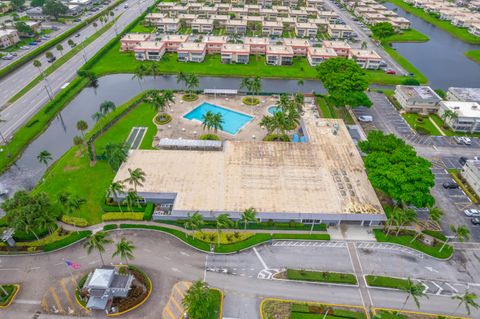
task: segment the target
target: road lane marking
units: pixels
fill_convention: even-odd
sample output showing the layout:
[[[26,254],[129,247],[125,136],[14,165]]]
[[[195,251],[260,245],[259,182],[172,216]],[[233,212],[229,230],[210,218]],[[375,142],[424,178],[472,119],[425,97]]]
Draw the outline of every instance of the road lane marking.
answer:
[[[270,267],[268,267],[263,259],[257,250],[256,247],[253,247],[253,250],[263,267],[264,269],[268,269]]]
[[[64,310],[59,299],[58,295],[57,295],[55,290],[53,286],[52,287],[51,285],[50,290],[52,297],[53,298],[59,312],[64,313]]]

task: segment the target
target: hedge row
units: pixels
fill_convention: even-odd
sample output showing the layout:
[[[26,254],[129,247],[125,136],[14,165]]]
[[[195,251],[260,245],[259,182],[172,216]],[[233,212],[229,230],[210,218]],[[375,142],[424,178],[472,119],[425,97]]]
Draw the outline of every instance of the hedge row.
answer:
[[[154,209],[154,204],[149,202],[146,207],[144,214],[144,220],[148,221],[152,220]]]
[[[124,212],[128,211],[133,212],[144,212],[146,208],[146,205],[137,206],[133,206],[129,209],[127,205],[121,205],[120,207],[118,206],[119,205],[102,203],[101,207],[103,211],[107,213],[110,212]]]
[[[134,212],[123,212],[125,213],[117,212],[112,212],[110,213],[106,213],[102,215],[102,221],[106,221],[127,220],[134,220],[138,221],[143,220],[144,216],[144,213]]]
[[[84,227],[88,226],[88,221],[85,219],[80,217],[76,217],[65,215],[64,214],[61,218],[61,221],[64,223],[79,227]]]
[[[28,62],[34,59],[39,55],[55,46],[59,43],[63,41],[70,36],[74,34],[98,18],[124,1],[125,0],[119,0],[104,10],[87,19],[79,24],[66,31],[65,32],[25,55],[0,70],[0,79],[4,77],[22,66]]]
[[[45,245],[44,247],[44,251],[46,252],[55,250],[69,245],[78,241],[91,235],[92,233],[91,231],[85,230],[86,231],[73,232],[68,235],[68,237],[66,237],[56,242],[50,243]]]
[[[246,228],[249,229],[272,230],[311,230],[312,226],[313,225],[309,224],[299,223],[294,221],[286,222],[274,222],[270,220],[266,222],[248,223]],[[184,228],[184,224],[189,220],[184,219],[171,221],[165,220],[159,222],[163,223],[176,225]],[[320,223],[322,224],[316,224],[313,226],[313,230],[318,231],[325,231],[327,227],[326,224]],[[202,228],[216,228],[216,224],[215,221],[205,221]],[[237,229],[244,229],[245,227],[242,222],[237,222],[234,228]]]

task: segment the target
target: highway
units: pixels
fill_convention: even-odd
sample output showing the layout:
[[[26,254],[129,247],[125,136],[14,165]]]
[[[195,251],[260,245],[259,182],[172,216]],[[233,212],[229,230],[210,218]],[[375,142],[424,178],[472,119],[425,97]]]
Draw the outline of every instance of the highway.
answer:
[[[39,75],[40,70],[33,66],[33,60],[28,62],[18,69],[11,73],[0,81],[0,100],[3,101],[1,106],[3,108],[7,106],[8,100]],[[74,41],[78,45],[87,38],[92,35],[104,25],[100,21],[96,20],[97,26],[95,29],[91,23],[60,43],[64,49],[60,52],[56,50],[55,46],[48,50],[53,53],[58,58],[73,49],[67,44],[70,39]],[[42,65],[41,69],[44,70],[50,66],[45,56],[44,52],[35,59],[40,61]],[[109,21],[110,21],[126,10],[121,3],[116,8],[116,12],[114,9],[115,17],[109,17]]]
[[[62,86],[72,80],[76,75],[76,71],[90,58],[96,53],[110,40],[136,18],[151,5],[153,4],[154,0],[143,0],[133,4],[128,8],[115,11],[115,17],[121,12],[123,13],[113,26],[94,41],[51,74],[45,79],[54,96],[60,90]],[[42,107],[49,100],[49,96],[45,87],[45,83],[42,81],[19,99],[0,112],[0,117],[5,121],[0,129],[4,136],[9,137]],[[21,89],[40,73],[34,68],[32,63],[27,63],[19,72],[15,72],[16,77],[9,77],[5,80],[12,83],[0,87],[5,88],[5,93],[2,93],[2,101],[9,92]],[[82,36],[73,40],[77,43],[87,35],[95,32],[92,25],[81,31]],[[43,60],[42,65],[49,64]],[[64,48],[69,47],[65,43]]]

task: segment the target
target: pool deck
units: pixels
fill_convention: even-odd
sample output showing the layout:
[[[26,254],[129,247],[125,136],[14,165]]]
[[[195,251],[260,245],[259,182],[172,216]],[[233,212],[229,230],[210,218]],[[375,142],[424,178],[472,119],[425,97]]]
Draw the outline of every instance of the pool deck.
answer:
[[[277,103],[278,98],[273,96],[264,96],[260,97],[261,103],[255,106],[247,106],[242,103],[242,96],[228,97],[219,97],[200,95],[196,101],[190,102],[183,101],[180,94],[175,94],[175,102],[168,113],[172,116],[172,121],[166,125],[159,125],[156,137],[157,141],[162,138],[171,138],[198,139],[198,136],[208,133],[206,130],[203,130],[200,122],[186,119],[185,115],[204,102],[206,102],[254,117],[251,121],[241,128],[237,134],[233,135],[227,133],[219,130],[216,134],[223,140],[249,141],[263,138],[266,134],[265,130],[259,127],[259,123],[264,115],[269,114],[267,108]]]

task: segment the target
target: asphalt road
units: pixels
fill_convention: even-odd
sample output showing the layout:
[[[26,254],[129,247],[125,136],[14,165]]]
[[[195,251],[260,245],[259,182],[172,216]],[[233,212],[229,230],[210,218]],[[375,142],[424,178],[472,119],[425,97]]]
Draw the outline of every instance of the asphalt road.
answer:
[[[101,49],[104,45],[116,35],[116,30],[120,32],[142,12],[149,6],[153,4],[153,0],[143,0],[131,5],[120,17],[113,26],[93,42],[48,76],[47,80],[54,95],[60,90],[62,86],[72,80],[76,75],[76,71],[85,63],[85,59],[88,59]],[[40,109],[49,99],[44,83],[42,81],[19,99],[0,113],[0,117],[6,121],[0,129],[3,134],[8,137]],[[34,66],[30,63],[24,67],[32,69],[29,71],[22,71],[21,74],[30,74],[31,80],[38,75],[38,70],[34,70]],[[120,9],[114,14],[118,16]],[[75,42],[79,42],[79,38],[75,38]],[[94,29],[89,31],[93,33]],[[84,30],[81,34],[85,34]],[[21,86],[18,82],[17,86]],[[92,25],[89,28],[93,29]]]
[[[2,107],[7,106],[7,101],[39,75],[40,70],[33,66],[33,61],[27,63],[0,81],[0,101],[3,101]],[[73,49],[67,43],[71,38],[77,45],[85,40],[104,25],[96,19],[98,25],[95,29],[91,23],[79,31],[80,32],[74,34],[60,43],[64,49],[61,53],[54,47],[49,50],[58,58]],[[42,54],[36,58],[41,62],[42,66],[41,69],[44,70],[50,66],[44,54]],[[115,14],[114,18],[126,10],[122,4],[116,7],[118,11],[113,11]],[[109,16],[110,20],[113,18]],[[76,37],[78,33],[80,36]]]
[[[150,231],[115,231],[111,236],[116,242],[123,236],[133,241],[136,247],[134,264],[143,268],[152,277],[154,290],[147,303],[132,313],[121,318],[157,318],[169,296],[172,285],[179,280],[193,280],[205,278],[210,285],[224,290],[225,296],[224,318],[254,319],[259,317],[258,313],[260,302],[264,297],[276,297],[288,299],[361,305],[362,299],[357,287],[303,283],[284,282],[265,277],[261,279],[260,273],[266,269],[278,270],[287,267],[331,271],[352,272],[353,268],[346,244],[327,247],[304,247],[262,245],[253,250],[226,256],[207,256],[190,248],[170,236]],[[456,291],[446,291],[451,285],[459,294],[468,290],[479,293],[477,280],[480,270],[477,266],[480,253],[475,247],[469,250],[459,250],[450,261],[440,261],[427,257],[419,257],[374,243],[367,247],[364,243],[357,243],[357,252],[363,274],[387,275],[422,279],[427,285],[445,287],[445,291],[438,293],[434,290],[428,291],[429,299],[421,299],[421,310],[445,313],[452,313],[457,304],[450,297]],[[0,256],[0,283],[22,283],[22,288],[16,301],[8,311],[2,310],[2,318],[32,318],[35,312],[41,310],[40,302],[53,291],[64,301],[63,293],[57,282],[70,278],[70,273],[64,263],[63,258],[80,263],[81,269],[74,272],[75,277],[100,264],[100,257],[94,252],[88,256],[80,243],[59,252],[36,256]],[[405,297],[404,293],[369,288],[368,292],[374,307],[401,307]],[[104,255],[106,263],[119,263],[118,259],[111,260],[110,256],[114,248],[111,244]],[[415,304],[409,302],[405,309],[416,310]],[[214,269],[229,268],[228,272],[210,271]],[[39,318],[51,318],[41,314]],[[478,311],[471,317],[480,316]],[[464,311],[460,308],[458,316]]]
[[[347,25],[351,27],[361,40],[366,42],[368,47],[374,49],[382,58],[388,65],[391,68],[397,72],[397,74],[405,74],[407,73],[388,53],[384,51],[382,47],[376,45],[368,35],[359,26],[353,19],[353,17],[347,10],[342,10],[334,4],[333,0],[324,0],[325,4],[338,15]]]

